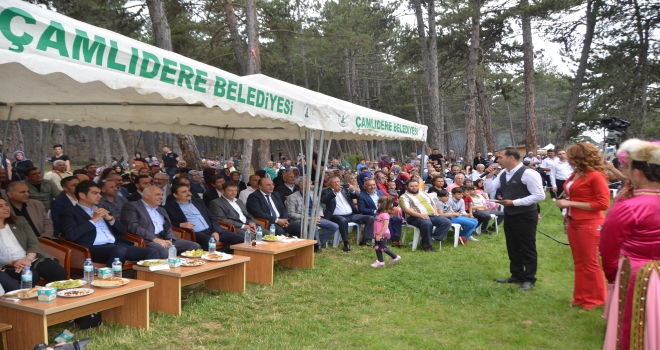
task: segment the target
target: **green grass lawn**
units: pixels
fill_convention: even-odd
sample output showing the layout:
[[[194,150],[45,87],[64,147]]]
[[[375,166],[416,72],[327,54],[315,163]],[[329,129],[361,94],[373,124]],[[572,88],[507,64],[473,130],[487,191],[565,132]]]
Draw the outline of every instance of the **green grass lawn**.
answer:
[[[569,247],[558,244],[539,234],[537,238],[539,265],[536,285],[528,292],[520,292],[515,285],[496,284],[493,279],[509,276],[503,229],[498,235],[480,235],[479,242],[453,248],[453,237],[445,242],[440,252],[428,253],[421,250],[412,252],[410,248],[392,249],[404,258],[398,265],[375,269],[368,265],[376,260],[374,250],[355,246],[349,254],[330,248],[317,255],[314,269],[296,270],[276,266],[274,286],[266,286],[248,283],[244,295],[204,290],[203,283],[187,287],[183,290],[191,302],[184,304],[182,316],[178,317],[151,312],[151,329],[147,331],[109,324],[87,331],[81,331],[71,324],[62,324],[49,328],[51,341],[64,327],[70,329],[78,338],[93,337],[88,349],[309,349],[344,348],[363,349],[597,349],[602,348],[604,332],[602,308],[589,312],[569,307],[572,298],[573,264]],[[559,210],[555,208],[540,222],[539,230],[566,242]],[[544,211],[552,202],[548,200],[542,206]]]

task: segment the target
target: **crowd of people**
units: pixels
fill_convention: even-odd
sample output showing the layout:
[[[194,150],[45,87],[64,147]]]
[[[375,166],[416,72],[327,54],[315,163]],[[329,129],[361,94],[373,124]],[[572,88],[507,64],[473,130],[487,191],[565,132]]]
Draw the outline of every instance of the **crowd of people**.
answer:
[[[109,265],[118,257],[121,261],[166,258],[168,250],[173,244],[179,252],[207,248],[211,239],[224,244],[222,250],[230,253],[232,244],[242,243],[246,232],[256,232],[258,223],[264,222],[279,235],[300,236],[305,216],[316,236],[315,252],[321,252],[322,244],[338,236],[345,252],[350,252],[349,227],[362,224],[360,245],[374,248],[377,257],[372,268],[384,266],[383,253],[391,258],[390,265],[402,259],[387,246],[402,247],[401,232],[404,226],[419,228],[422,250],[434,252],[433,241],[443,241],[454,223],[460,225],[460,243],[479,242],[475,235],[491,233],[503,225],[510,264],[510,277],[495,280],[501,283],[518,283],[521,290],[529,290],[535,284],[537,270],[536,227],[540,218],[540,203],[548,193],[565,217],[565,225],[574,261],[575,278],[572,305],[590,310],[607,304],[606,315],[608,319],[606,346],[627,348],[645,328],[634,323],[642,310],[631,300],[641,287],[652,301],[658,292],[658,221],[654,211],[660,191],[660,144],[631,139],[623,144],[615,161],[606,163],[598,149],[589,143],[578,143],[565,150],[550,150],[543,156],[530,153],[523,157],[514,147],[483,155],[479,151],[471,164],[458,164],[453,150],[445,157],[436,149],[424,158],[413,153],[401,162],[387,156],[375,161],[361,159],[354,170],[333,158],[326,167],[314,157],[308,165],[302,156],[297,160],[270,161],[244,180],[233,160],[225,162],[205,158],[203,171],[192,170],[167,146],[159,160],[136,153],[131,163],[99,167],[92,162],[75,171],[60,144],[53,147],[52,168],[43,174],[20,149],[12,153],[13,161],[3,160],[0,169],[0,260],[6,266],[0,273],[0,284],[5,291],[18,290],[21,270],[29,266],[33,271],[33,282],[63,280],[67,274],[54,257],[42,250],[37,238],[75,242],[89,249],[94,262]],[[321,185],[322,212],[312,219],[312,190]],[[178,227],[194,231],[195,241],[179,239],[172,230]],[[147,247],[138,247],[123,236],[129,232],[144,239]],[[620,191],[606,220],[604,212],[610,206],[610,188]],[[307,182],[306,174],[324,170],[319,183]],[[223,229],[220,223],[234,226],[236,233]],[[643,279],[636,276],[644,268]]]

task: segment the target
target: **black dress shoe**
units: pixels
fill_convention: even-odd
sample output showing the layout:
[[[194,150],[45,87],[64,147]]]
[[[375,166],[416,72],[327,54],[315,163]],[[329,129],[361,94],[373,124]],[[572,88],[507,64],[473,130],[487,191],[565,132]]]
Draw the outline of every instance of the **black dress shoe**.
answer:
[[[372,246],[371,242],[365,239],[366,240],[361,240],[361,243],[360,241],[359,246],[363,246],[372,247]]]
[[[495,281],[499,283],[523,283],[523,281],[518,279],[514,277],[508,277],[510,278],[502,279],[496,279]]]
[[[532,288],[533,284],[534,283],[528,282],[524,282],[519,286],[519,290],[524,291],[526,291]]]
[[[431,246],[424,246],[421,248],[425,251],[430,252],[437,252],[437,250],[436,250]]]
[[[343,250],[345,252],[349,252],[350,250],[350,244],[348,243],[344,243]]]
[[[315,246],[314,244],[314,252],[317,253],[321,253],[322,249],[321,250],[321,246],[316,244]]]

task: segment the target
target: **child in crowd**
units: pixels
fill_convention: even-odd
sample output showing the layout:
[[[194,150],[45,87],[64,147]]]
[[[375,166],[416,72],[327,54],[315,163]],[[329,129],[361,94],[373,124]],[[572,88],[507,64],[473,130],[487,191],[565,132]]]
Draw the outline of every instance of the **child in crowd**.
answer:
[[[477,191],[476,187],[472,186],[473,187],[466,187],[466,189],[473,202],[472,208],[473,216],[479,221],[479,225],[481,225],[481,232],[491,231],[495,231],[495,225],[502,222],[504,214],[503,212],[489,209],[486,199]],[[496,215],[497,219],[495,223],[489,227],[487,226],[492,214]]]
[[[460,238],[462,244],[465,245],[468,240],[475,242],[479,242],[476,238],[472,237],[472,234],[477,225],[478,221],[465,211],[465,203],[463,199],[463,189],[459,187],[456,188],[452,189],[452,195],[448,202],[452,210],[461,215],[451,218],[452,223],[457,223],[461,225]]]
[[[389,196],[381,196],[378,200],[376,215],[374,219],[375,248],[377,259],[377,261],[370,265],[375,268],[385,265],[383,258],[383,251],[393,259],[388,263],[395,264],[402,259],[401,257],[395,254],[387,248],[387,241],[390,237],[389,223],[391,216],[393,213],[393,198]]]
[[[395,181],[388,181],[387,185],[388,187],[388,194],[395,199],[395,205],[398,201],[398,197],[397,186]]]

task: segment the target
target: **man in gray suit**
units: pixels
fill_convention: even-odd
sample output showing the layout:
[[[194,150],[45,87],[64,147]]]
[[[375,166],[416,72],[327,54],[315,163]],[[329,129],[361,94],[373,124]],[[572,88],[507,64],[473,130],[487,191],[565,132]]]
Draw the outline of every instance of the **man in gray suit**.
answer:
[[[232,181],[223,183],[223,194],[218,198],[211,201],[209,205],[209,209],[214,219],[221,220],[230,224],[234,225],[236,229],[236,233],[244,235],[246,229],[250,229],[253,233],[256,232],[256,225],[254,220],[247,210],[243,202],[236,197],[238,193],[238,185]]]
[[[52,240],[54,237],[54,227],[53,223],[48,217],[47,212],[44,206],[41,202],[30,198],[28,186],[20,182],[13,182],[8,185],[7,190],[7,195],[9,199],[10,209],[13,215],[24,217],[31,227],[37,237],[47,238]]]
[[[161,259],[166,259],[168,256],[168,249],[174,244],[177,250],[177,255],[189,250],[193,250],[200,249],[200,245],[195,242],[185,240],[177,239],[172,229],[172,224],[166,210],[160,206],[163,200],[163,192],[159,187],[151,186],[142,191],[142,200],[127,203],[122,207],[121,216],[121,222],[127,227],[128,231],[145,239],[147,248],[151,248],[157,250]]]

